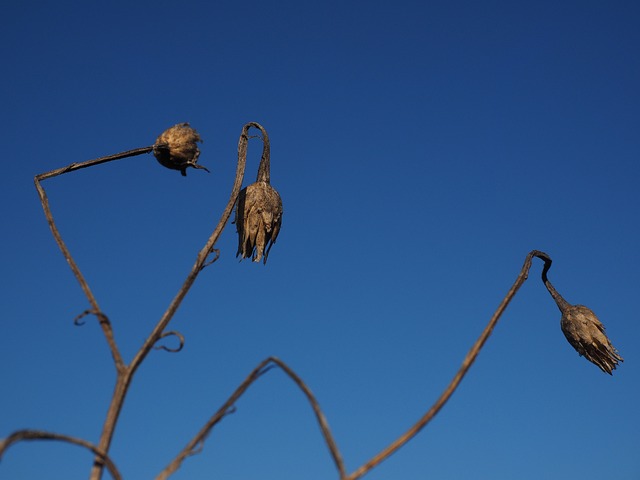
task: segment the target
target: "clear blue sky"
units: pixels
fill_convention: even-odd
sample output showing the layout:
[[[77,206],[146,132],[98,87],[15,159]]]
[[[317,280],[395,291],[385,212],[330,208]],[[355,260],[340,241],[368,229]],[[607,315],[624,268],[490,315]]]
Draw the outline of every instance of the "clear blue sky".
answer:
[[[281,233],[266,266],[237,261],[235,228],[229,224],[219,243],[221,259],[203,272],[170,326],[187,337],[181,353],[153,352],[137,372],[110,453],[126,479],[152,479],[260,361],[271,354],[282,358],[306,381],[321,403],[350,472],[406,430],[440,394],[517,275],[529,250],[544,250],[555,260],[549,277],[569,302],[586,304],[597,313],[625,361],[611,378],[577,355],[559,331],[560,313],[540,282],[541,263],[537,263],[464,382],[440,414],[417,438],[365,478],[380,479],[640,479],[639,347],[640,323],[638,315],[640,170],[640,4],[632,1],[324,2],[13,2],[3,7],[0,129],[3,137],[0,363],[0,438],[19,428],[47,429],[97,442],[115,378],[110,355],[95,320],[76,328],[71,320],[89,306],[51,235],[33,185],[33,175],[65,165],[152,144],[160,132],[178,122],[188,121],[204,138],[200,160],[212,173],[190,170],[187,177],[161,167],[151,155],[102,165],[44,182],[59,229],[113,326],[125,359],[129,361],[173,297],[219,217],[231,189],[239,134],[244,122],[261,122],[272,137],[272,185],[282,194],[285,212]],[[338,477],[305,398],[279,370],[262,377],[213,432],[200,455],[189,458],[173,479],[329,479]],[[0,478],[10,480],[87,478],[92,456],[74,446],[40,442],[14,446],[0,462]],[[250,141],[247,181],[255,178],[261,142]]]

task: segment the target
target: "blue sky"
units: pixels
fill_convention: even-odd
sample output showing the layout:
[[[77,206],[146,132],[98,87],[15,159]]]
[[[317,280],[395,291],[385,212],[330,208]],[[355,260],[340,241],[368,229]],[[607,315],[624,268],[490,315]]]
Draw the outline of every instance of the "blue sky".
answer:
[[[4,7],[5,22],[0,34],[4,73],[0,79],[4,172],[0,179],[3,218],[0,359],[0,438],[21,427],[50,430],[97,442],[116,376],[106,344],[95,321],[74,328],[72,319],[89,306],[50,233],[33,184],[33,175],[74,163],[149,145],[167,127],[187,120],[203,137],[200,160],[212,173],[192,170],[185,179],[146,155],[72,173],[44,182],[60,231],[113,326],[124,360],[130,360],[176,293],[218,219],[232,187],[239,131],[247,121],[260,122],[271,135],[271,180],[284,202],[283,228],[266,266],[237,261],[235,227],[228,225],[219,243],[221,259],[203,272],[170,325],[187,338],[181,353],[153,352],[135,375],[110,452],[125,479],[154,478],[259,362],[272,354],[284,360],[303,378],[319,399],[350,472],[358,467],[408,428],[438,397],[516,277],[529,250],[544,250],[555,260],[549,278],[570,303],[586,304],[597,313],[625,361],[611,378],[575,353],[559,330],[560,313],[540,281],[541,263],[535,261],[530,275],[452,400],[417,438],[366,477],[372,479],[640,479],[639,355],[640,329],[635,303],[639,273],[640,85],[640,6],[635,2],[375,2],[154,2],[18,2]],[[306,400],[281,371],[273,370],[258,381],[210,436],[202,453],[187,460],[174,479],[325,479],[338,477]],[[40,442],[14,446],[0,462],[0,477],[12,480],[87,478],[92,456],[73,446]],[[245,184],[255,178],[261,142],[251,140]]]

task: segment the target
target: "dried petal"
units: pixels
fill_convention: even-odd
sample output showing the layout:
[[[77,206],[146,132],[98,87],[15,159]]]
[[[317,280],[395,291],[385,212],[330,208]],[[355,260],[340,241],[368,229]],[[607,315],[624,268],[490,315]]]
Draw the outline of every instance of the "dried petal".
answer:
[[[241,256],[242,259],[251,257],[253,262],[259,262],[262,257],[265,264],[272,244],[276,241],[281,225],[283,209],[281,198],[277,191],[267,182],[261,181],[248,186],[240,192],[236,209],[235,222],[239,239],[238,250],[236,256]]]
[[[180,170],[182,175],[186,177],[186,168],[191,167],[208,171],[205,167],[197,164],[200,153],[197,143],[202,141],[200,135],[187,123],[181,123],[167,129],[158,137],[154,145],[153,153],[160,164],[168,168],[176,170]]]
[[[570,305],[562,311],[561,326],[563,332],[568,341],[579,354],[596,365],[604,372],[610,374],[623,359],[615,349],[606,335],[604,326],[590,309],[582,305]]]

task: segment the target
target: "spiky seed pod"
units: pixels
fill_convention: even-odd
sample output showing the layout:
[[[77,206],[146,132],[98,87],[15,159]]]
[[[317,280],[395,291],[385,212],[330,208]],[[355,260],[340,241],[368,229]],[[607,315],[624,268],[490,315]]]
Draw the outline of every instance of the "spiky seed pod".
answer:
[[[610,374],[623,359],[605,334],[605,328],[591,309],[581,305],[570,305],[562,311],[561,328],[568,341],[579,354],[596,365],[604,372]]]
[[[263,257],[263,263],[266,263],[271,246],[275,243],[281,226],[283,207],[281,198],[277,191],[267,182],[259,181],[248,186],[240,192],[237,203],[235,220],[239,241],[236,257],[241,256],[242,259],[251,257],[253,262],[259,262]]]
[[[198,169],[202,169],[208,172],[207,168],[197,164],[200,153],[197,143],[202,141],[200,135],[187,123],[180,123],[164,131],[157,139],[154,145],[153,151],[154,155],[160,164],[168,168],[181,171],[182,176],[186,176],[186,168],[191,167]]]

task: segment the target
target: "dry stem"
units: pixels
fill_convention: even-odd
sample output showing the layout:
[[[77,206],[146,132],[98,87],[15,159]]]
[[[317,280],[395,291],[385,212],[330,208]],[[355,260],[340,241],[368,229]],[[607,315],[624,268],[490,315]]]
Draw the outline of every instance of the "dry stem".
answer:
[[[362,477],[398,450],[416,435],[430,422],[446,403],[458,386],[474,362],[504,311],[519,289],[528,277],[528,273],[534,256],[540,258],[550,265],[551,259],[546,253],[535,250],[529,253],[516,280],[500,304],[483,331],[466,356],[460,368],[444,391],[428,411],[411,427],[397,439],[347,477],[347,480],[355,480]]]
[[[63,240],[55,223],[45,191],[40,182],[47,179],[77,170],[108,162],[151,152],[154,148],[151,146],[132,150],[80,163],[73,163],[65,167],[34,176],[34,183],[39,195],[44,212],[54,238],[57,243],[92,307],[91,312],[100,317],[100,324],[118,372],[122,372],[125,364],[115,342],[112,326],[107,316],[103,314],[89,286]]]
[[[20,430],[13,433],[0,443],[0,460],[5,452],[12,445],[21,441],[44,440],[51,440],[62,441],[84,447],[94,453],[97,457],[101,458],[114,480],[121,480],[121,475],[113,462],[108,455],[92,444],[82,439],[77,438],[61,434],[35,430]]]
[[[248,139],[248,130],[252,127],[264,130],[262,126],[254,122],[250,122],[243,127],[238,144],[238,159],[235,180],[229,200],[220,220],[204,246],[198,254],[195,262],[183,284],[165,312],[123,373],[118,376],[114,393],[108,410],[99,445],[103,450],[108,452],[115,428],[128,388],[133,376],[137,369],[159,339],[201,271],[207,264],[207,259],[214,250],[214,246],[227,223],[235,204],[242,185],[246,163],[246,159]],[[91,473],[90,480],[100,480],[102,468],[101,460],[97,458]]]
[[[156,478],[156,480],[165,480],[178,469],[186,458],[200,452],[206,439],[215,425],[235,409],[234,405],[250,386],[254,382],[268,370],[271,363],[281,367],[298,386],[308,398],[340,476],[340,480],[355,480],[361,478],[406,444],[429,423],[448,401],[474,362],[506,308],[522,285],[527,280],[533,257],[537,257],[545,261],[544,276],[551,266],[551,259],[546,253],[535,250],[529,253],[517,278],[491,318],[483,331],[466,356],[461,366],[449,384],[429,410],[413,425],[407,431],[351,474],[347,475],[342,457],[330,431],[327,421],[315,397],[301,378],[282,361],[271,356],[259,364],[176,457]]]
[[[125,364],[114,337],[112,324],[109,319],[101,310],[89,286],[63,240],[53,218],[46,193],[40,182],[43,180],[84,168],[124,158],[152,152],[153,146],[133,150],[80,163],[74,163],[59,169],[37,175],[34,180],[45,214],[53,235],[64,256],[82,288],[92,308],[85,313],[94,313],[98,318],[115,363],[117,375],[111,402],[109,406],[96,452],[108,452],[122,406],[134,374],[142,362],[160,339],[168,335],[177,335],[182,346],[183,340],[179,333],[165,332],[166,328],[202,269],[216,260],[218,253],[214,247],[231,214],[241,188],[245,170],[248,138],[248,130],[253,127],[262,131],[263,139],[268,137],[264,128],[256,122],[250,122],[243,126],[238,145],[238,160],[235,179],[229,200],[220,220],[204,246],[198,254],[194,264],[178,292],[129,365]],[[105,455],[97,454],[95,459],[90,478],[94,480],[100,480],[105,460]],[[268,142],[263,142],[262,158],[268,157]],[[206,261],[213,252],[217,256],[211,261]]]
[[[98,318],[116,366],[117,376],[114,391],[98,446],[77,438],[42,431],[26,430],[15,432],[0,443],[0,457],[10,445],[22,440],[48,439],[64,441],[85,447],[96,455],[90,479],[99,480],[105,465],[116,480],[120,478],[118,471],[107,455],[123,403],[134,374],[139,366],[161,338],[172,335],[180,339],[180,349],[184,340],[178,332],[165,332],[166,328],[202,269],[216,260],[218,253],[214,247],[230,216],[241,188],[245,169],[249,129],[253,127],[262,131],[263,153],[258,175],[259,180],[268,175],[268,169],[269,145],[267,133],[261,125],[251,122],[243,126],[238,145],[238,161],[235,180],[228,203],[215,229],[199,253],[192,268],[178,292],[129,365],[125,365],[115,341],[112,325],[109,319],[101,310],[92,292],[65,244],[54,222],[45,191],[40,182],[55,176],[107,162],[151,152],[154,147],[146,147],[71,165],[35,176],[34,182],[53,235],[92,307],[83,314],[95,314]],[[306,384],[282,361],[272,356],[260,363],[177,456],[159,475],[157,479],[165,479],[179,468],[185,458],[199,452],[213,427],[228,414],[233,412],[237,401],[254,382],[274,365],[280,367],[304,393],[313,409],[326,443],[342,480],[355,480],[361,478],[407,443],[429,423],[447,402],[474,362],[504,311],[528,276],[533,257],[538,257],[545,262],[543,281],[551,264],[551,259],[547,254],[534,250],[529,253],[517,278],[483,331],[466,356],[459,370],[434,404],[421,418],[402,435],[352,473],[347,476],[343,460],[319,404]],[[206,261],[213,252],[217,256],[211,261]]]
[[[254,382],[275,365],[279,366],[296,384],[303,392],[307,398],[314,412],[326,443],[342,479],[346,474],[344,463],[329,428],[328,423],[321,409],[317,400],[311,391],[301,378],[285,363],[276,357],[269,357],[261,362],[247,377],[227,400],[206,423],[194,437],[160,474],[156,478],[156,480],[165,480],[178,469],[186,458],[200,452],[206,439],[215,425],[221,421],[225,416],[234,411],[236,402]]]

